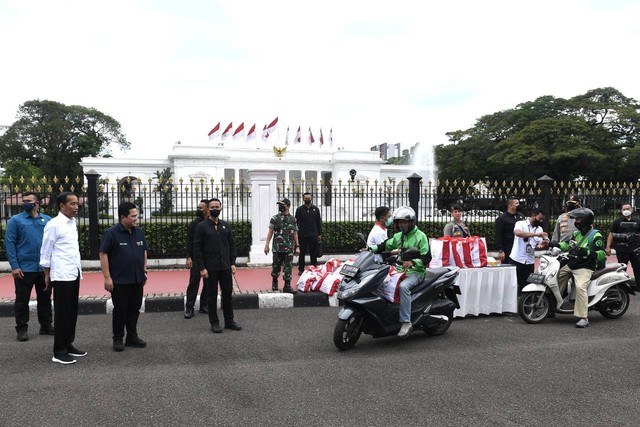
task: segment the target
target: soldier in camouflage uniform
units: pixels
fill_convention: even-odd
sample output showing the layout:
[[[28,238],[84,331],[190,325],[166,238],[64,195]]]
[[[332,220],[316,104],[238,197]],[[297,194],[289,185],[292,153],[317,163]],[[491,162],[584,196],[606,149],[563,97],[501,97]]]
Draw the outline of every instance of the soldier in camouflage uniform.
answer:
[[[288,198],[284,198],[277,202],[279,209],[279,213],[272,217],[270,221],[268,233],[264,250],[265,256],[270,251],[269,245],[273,236],[273,261],[271,274],[272,278],[272,291],[278,291],[278,278],[281,268],[283,269],[284,286],[283,292],[290,293],[295,293],[291,286],[292,265],[293,257],[299,254],[299,249],[298,230],[295,217],[289,213],[291,204]]]

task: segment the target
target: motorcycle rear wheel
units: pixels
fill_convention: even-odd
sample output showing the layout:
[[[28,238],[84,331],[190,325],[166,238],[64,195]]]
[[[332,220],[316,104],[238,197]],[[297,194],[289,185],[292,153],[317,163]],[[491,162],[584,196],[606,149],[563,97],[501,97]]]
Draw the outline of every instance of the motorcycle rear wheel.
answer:
[[[436,326],[430,328],[426,328],[425,327],[424,332],[429,335],[438,336],[443,334],[448,330],[451,325],[452,321],[452,316],[448,316],[448,321],[440,324]]]
[[[529,323],[534,324],[541,323],[546,318],[550,311],[550,302],[547,296],[541,292],[528,292],[521,295],[518,300],[518,313],[522,319]]]
[[[603,307],[598,309],[598,310],[602,316],[608,319],[618,319],[627,311],[630,302],[628,290],[623,287],[617,285],[606,290],[603,300],[607,298],[607,301],[599,301],[598,305],[603,305]],[[605,302],[609,304],[613,301],[617,307],[613,308],[609,306],[604,306]]]
[[[363,316],[361,314],[353,313],[347,320],[338,319],[334,329],[333,337],[333,341],[336,347],[340,350],[347,350],[353,348],[357,342],[361,334]]]

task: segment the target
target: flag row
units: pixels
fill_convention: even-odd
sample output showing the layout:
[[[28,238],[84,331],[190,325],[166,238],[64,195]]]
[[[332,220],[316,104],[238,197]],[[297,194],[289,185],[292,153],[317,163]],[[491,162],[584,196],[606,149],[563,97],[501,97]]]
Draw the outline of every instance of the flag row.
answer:
[[[256,123],[253,124],[245,136],[245,123],[243,122],[234,130],[232,121],[221,133],[221,122],[218,122],[208,134],[209,140],[214,140],[219,137],[223,141],[230,137],[234,140],[242,139],[246,137],[247,142],[255,141],[256,136]],[[276,131],[278,123],[278,116],[271,123],[264,125],[261,136],[262,140],[266,142],[269,138]],[[305,140],[312,146],[316,141],[312,132],[311,127],[309,127],[308,134],[305,130]],[[294,144],[301,144],[303,135],[300,125],[292,142]],[[319,130],[319,145],[324,146],[324,137],[322,129]],[[290,131],[288,126],[285,139],[285,145],[290,145],[289,137]],[[331,129],[329,135],[329,145],[333,146],[333,135]]]

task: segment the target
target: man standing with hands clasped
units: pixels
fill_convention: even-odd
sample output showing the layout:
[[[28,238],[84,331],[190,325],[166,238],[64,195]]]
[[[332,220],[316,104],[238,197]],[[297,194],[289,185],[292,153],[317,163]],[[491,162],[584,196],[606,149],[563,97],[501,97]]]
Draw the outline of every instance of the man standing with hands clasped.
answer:
[[[297,293],[291,286],[292,266],[293,256],[299,254],[298,230],[295,218],[290,213],[290,208],[291,204],[289,198],[284,198],[277,202],[279,213],[273,216],[270,220],[269,229],[265,244],[264,253],[268,256],[270,243],[273,236],[273,260],[271,273],[272,279],[272,291],[278,291],[278,278],[281,268],[283,272],[284,284],[283,293]]]
[[[124,202],[119,205],[118,209],[119,223],[106,230],[101,241],[99,253],[101,267],[104,278],[104,288],[112,294],[113,310],[112,326],[113,334],[113,350],[119,352],[124,350],[124,346],[143,348],[147,343],[138,337],[137,324],[143,297],[143,288],[147,281],[147,244],[144,233],[136,224],[138,219],[138,211],[136,205],[130,202]],[[127,333],[126,339],[123,343],[125,328]]]
[[[322,221],[319,209],[312,204],[312,195],[306,191],[303,195],[303,200],[304,204],[296,209],[295,216],[298,228],[298,232],[300,247],[300,251],[298,261],[298,271],[300,275],[304,272],[306,254],[309,253],[311,265],[317,266],[317,250],[322,238]]]

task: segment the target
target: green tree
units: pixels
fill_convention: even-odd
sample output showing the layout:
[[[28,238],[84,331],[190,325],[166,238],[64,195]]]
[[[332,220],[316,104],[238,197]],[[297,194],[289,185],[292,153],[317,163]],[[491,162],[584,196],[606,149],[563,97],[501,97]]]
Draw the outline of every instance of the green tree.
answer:
[[[6,178],[12,177],[14,181],[24,178],[26,180],[31,180],[31,178],[42,178],[46,174],[38,167],[25,160],[16,159],[14,160],[7,160],[2,165],[4,169],[3,178],[8,179]]]
[[[69,106],[49,100],[33,100],[26,102],[18,108],[17,119],[0,138],[0,160],[23,160],[38,168],[49,178],[56,176],[61,179],[67,176],[71,178],[78,176],[82,178],[82,169],[79,163],[82,157],[105,155],[110,153],[113,147],[128,149],[130,144],[122,133],[120,124],[113,118],[95,109],[81,106]]]
[[[155,177],[158,181],[157,186],[159,192],[161,196],[160,203],[160,207],[159,212],[162,214],[170,214],[174,206],[173,201],[173,183],[172,179],[173,173],[170,168],[164,168],[166,169],[156,171]]]

